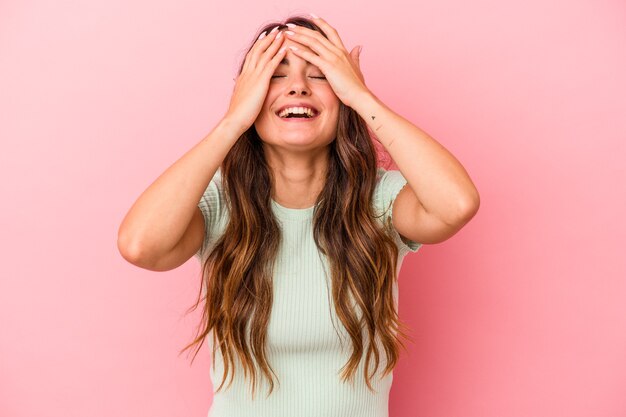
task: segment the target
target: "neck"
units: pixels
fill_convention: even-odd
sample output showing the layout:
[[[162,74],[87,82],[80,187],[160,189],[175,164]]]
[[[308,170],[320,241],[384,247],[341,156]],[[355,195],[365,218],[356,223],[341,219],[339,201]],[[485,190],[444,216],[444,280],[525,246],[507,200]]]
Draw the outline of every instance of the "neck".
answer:
[[[289,208],[309,208],[315,204],[317,197],[324,187],[328,162],[328,151],[325,147],[325,151],[294,154],[277,154],[271,151],[265,153],[269,165],[272,170],[274,179],[272,198],[280,205]]]

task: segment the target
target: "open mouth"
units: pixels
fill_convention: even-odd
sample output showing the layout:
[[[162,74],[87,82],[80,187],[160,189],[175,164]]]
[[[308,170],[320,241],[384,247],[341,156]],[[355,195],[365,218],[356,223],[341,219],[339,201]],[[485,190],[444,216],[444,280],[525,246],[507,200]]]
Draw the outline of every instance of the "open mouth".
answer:
[[[320,113],[316,110],[311,108],[305,107],[290,107],[276,112],[276,115],[282,119],[296,120],[305,120],[312,119],[316,118]]]

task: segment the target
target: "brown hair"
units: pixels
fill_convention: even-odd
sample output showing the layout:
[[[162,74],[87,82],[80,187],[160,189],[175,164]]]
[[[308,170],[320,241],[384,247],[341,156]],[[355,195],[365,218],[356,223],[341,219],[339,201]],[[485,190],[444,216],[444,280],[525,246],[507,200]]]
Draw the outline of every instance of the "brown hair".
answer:
[[[377,174],[377,152],[366,124],[356,111],[340,102],[336,139],[329,144],[329,158],[325,186],[317,198],[313,216],[313,236],[318,249],[327,258],[332,276],[332,294],[334,307],[352,342],[352,354],[342,369],[342,381],[354,377],[364,351],[362,331],[365,327],[372,342],[377,335],[388,357],[383,376],[391,372],[399,359],[399,346],[405,347],[397,334],[411,340],[402,330],[405,326],[398,318],[393,296],[393,285],[396,279],[398,248],[391,236],[391,220],[382,227],[377,223],[372,203]],[[254,390],[256,378],[253,356],[270,383],[270,395],[275,385],[271,374],[276,375],[267,361],[265,348],[267,329],[273,302],[272,282],[274,261],[277,255],[281,234],[271,206],[273,174],[265,158],[261,140],[252,125],[235,143],[221,164],[224,194],[229,213],[229,222],[202,266],[202,285],[206,285],[205,304],[201,322],[204,326],[193,342],[186,346],[181,352],[197,344],[196,355],[208,333],[213,332],[213,367],[215,363],[215,352],[218,345],[224,360],[223,380],[217,391],[221,389],[232,366],[231,386],[235,370],[234,353],[241,359],[245,377],[250,370]],[[367,371],[373,355],[375,373],[379,365],[379,342],[368,344],[365,361]],[[318,26],[308,19],[295,16],[286,21],[318,31],[328,37]],[[276,26],[286,30],[285,24],[272,23],[265,26],[254,38]],[[201,300],[203,286],[192,310],[196,309]],[[360,320],[352,306],[353,302],[362,314]],[[365,378],[369,390],[371,377],[366,370]]]

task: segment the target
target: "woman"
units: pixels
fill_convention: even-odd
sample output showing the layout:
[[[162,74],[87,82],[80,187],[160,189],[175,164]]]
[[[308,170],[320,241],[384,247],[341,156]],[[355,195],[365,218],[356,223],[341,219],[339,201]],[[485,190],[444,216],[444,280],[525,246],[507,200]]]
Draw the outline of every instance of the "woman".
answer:
[[[264,27],[249,49],[239,71],[228,111],[212,132],[164,172],[137,200],[120,226],[118,246],[125,259],[138,266],[155,271],[174,269],[195,255],[202,262],[203,282],[196,306],[205,295],[201,333],[189,346],[200,348],[207,335],[213,358],[211,374],[214,385],[218,382],[209,416],[386,416],[393,369],[398,359],[403,325],[397,317],[397,275],[404,255],[417,251],[423,243],[439,243],[452,236],[473,217],[479,206],[479,194],[461,164],[435,140],[387,107],[366,86],[359,65],[360,47],[348,52],[335,29],[318,16],[310,18],[296,17]],[[376,152],[368,127],[389,153],[401,171],[389,171],[377,166]],[[256,389],[263,388],[267,395],[255,398]]]

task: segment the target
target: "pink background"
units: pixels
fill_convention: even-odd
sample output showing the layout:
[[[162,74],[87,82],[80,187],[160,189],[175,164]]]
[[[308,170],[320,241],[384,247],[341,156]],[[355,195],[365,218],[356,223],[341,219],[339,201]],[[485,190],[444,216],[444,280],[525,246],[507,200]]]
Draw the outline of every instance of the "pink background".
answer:
[[[443,244],[428,245],[406,258],[400,279],[400,313],[416,340],[395,371],[389,411],[392,417],[454,417],[611,417],[626,416],[626,222],[625,161],[626,113],[626,4],[617,0],[436,1],[426,2],[380,2],[344,1],[288,2],[42,1],[3,0],[0,5],[0,191],[2,195],[0,309],[0,415],[14,417],[205,416],[211,402],[208,349],[203,348],[191,367],[189,355],[177,353],[191,338],[200,314],[184,314],[197,295],[200,267],[193,259],[176,270],[160,273],[143,270],[125,262],[116,249],[117,227],[135,199],[158,175],[209,132],[226,110],[238,62],[256,29],[268,21],[309,10],[327,19],[339,32],[347,46],[364,45],[361,62],[368,87],[390,107],[431,134],[461,161],[481,192],[480,212],[463,230]]]

